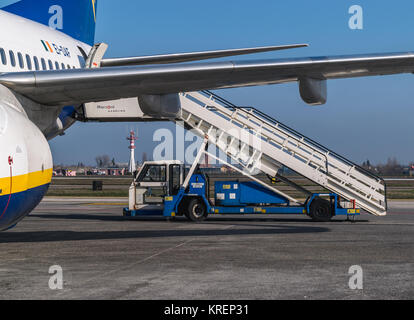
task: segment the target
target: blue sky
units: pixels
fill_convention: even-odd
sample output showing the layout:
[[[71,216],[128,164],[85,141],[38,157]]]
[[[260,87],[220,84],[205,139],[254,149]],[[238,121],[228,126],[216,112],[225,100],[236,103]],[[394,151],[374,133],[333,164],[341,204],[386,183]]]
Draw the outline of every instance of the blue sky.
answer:
[[[109,43],[108,57],[116,57],[272,45],[299,43],[310,43],[310,48],[240,57],[235,59],[255,59],[405,51],[414,51],[414,2],[410,0],[388,1],[366,0],[319,0],[307,1],[303,0],[279,1],[260,0],[192,1],[185,0],[167,1],[121,1],[99,0],[96,41]],[[216,91],[221,95],[236,104],[255,107],[354,161],[360,163],[368,159],[374,163],[386,162],[387,158],[394,156],[404,164],[414,160],[414,75],[398,75],[396,76],[338,80],[328,82],[328,104],[319,107],[308,106],[300,99],[297,84],[278,85]],[[163,123],[158,124],[150,123],[86,124],[78,123],[68,130],[65,136],[54,139],[51,143],[55,164],[81,162],[94,165],[96,155],[107,154],[120,162],[127,162],[129,154],[125,137],[132,128],[138,130],[138,137],[136,157],[140,161],[142,152],[150,154],[157,143],[152,140],[154,130],[161,127],[174,128],[173,124]],[[351,30],[348,26],[350,7],[356,4],[362,6],[364,13],[364,30]]]

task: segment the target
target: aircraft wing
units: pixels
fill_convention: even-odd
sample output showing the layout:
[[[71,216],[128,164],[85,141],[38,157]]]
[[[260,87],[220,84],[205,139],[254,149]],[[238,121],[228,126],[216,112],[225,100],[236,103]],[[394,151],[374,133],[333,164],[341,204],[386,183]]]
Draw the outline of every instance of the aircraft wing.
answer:
[[[296,81],[304,83],[301,93],[306,102],[312,103],[312,94],[318,95],[316,91],[326,89],[325,80],[343,78],[386,75],[414,72],[414,53],[405,53],[304,58],[300,59],[255,60],[251,61],[206,63],[179,64],[156,66],[133,66],[70,70],[14,73],[0,74],[0,83],[9,88],[39,103],[53,106],[68,105],[133,97],[145,94],[162,94],[209,89],[214,89],[282,83]],[[305,95],[311,95],[309,101],[305,100]]]

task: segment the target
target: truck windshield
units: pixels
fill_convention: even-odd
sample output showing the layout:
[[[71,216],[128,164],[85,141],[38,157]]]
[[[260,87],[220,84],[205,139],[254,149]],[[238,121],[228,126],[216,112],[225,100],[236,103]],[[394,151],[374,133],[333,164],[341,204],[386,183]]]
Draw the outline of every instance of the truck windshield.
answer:
[[[166,166],[164,165],[148,165],[144,170],[139,178],[139,181],[146,182],[165,182],[166,180]]]

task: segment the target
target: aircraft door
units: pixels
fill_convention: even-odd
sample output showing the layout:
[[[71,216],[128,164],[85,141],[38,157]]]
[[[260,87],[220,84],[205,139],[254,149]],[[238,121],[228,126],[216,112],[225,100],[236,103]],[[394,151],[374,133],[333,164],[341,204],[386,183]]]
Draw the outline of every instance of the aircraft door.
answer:
[[[163,203],[163,197],[166,195],[168,186],[167,181],[167,171],[166,165],[147,164],[140,173],[137,181],[140,187],[143,187],[147,189],[145,195],[145,203]]]
[[[169,170],[169,192],[171,196],[177,195],[181,185],[181,166],[179,165],[170,165]]]

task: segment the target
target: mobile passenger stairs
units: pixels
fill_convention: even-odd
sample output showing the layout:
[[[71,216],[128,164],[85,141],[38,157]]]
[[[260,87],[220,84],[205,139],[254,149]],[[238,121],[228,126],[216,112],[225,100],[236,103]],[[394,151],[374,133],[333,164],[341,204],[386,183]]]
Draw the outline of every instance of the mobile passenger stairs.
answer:
[[[185,129],[191,129],[204,138],[203,145],[186,176],[184,164],[178,161],[146,162],[130,186],[129,207],[124,209],[124,215],[129,216],[159,214],[169,217],[184,215],[194,221],[202,221],[210,214],[305,214],[317,221],[329,221],[333,216],[342,215],[354,217],[360,214],[360,208],[375,216],[385,216],[387,211],[386,188],[385,181],[274,119],[253,108],[240,108],[209,91],[180,93],[182,111],[177,123],[184,123]],[[280,179],[301,190],[307,192],[303,188],[281,176],[278,171],[284,166],[330,191],[324,194],[313,194],[309,192],[305,202],[293,198],[274,187],[256,178],[254,174],[259,171],[267,175],[271,180]],[[249,178],[250,182],[244,183],[237,181],[215,182],[214,205],[210,199],[208,181],[207,177],[198,171],[199,162],[203,155],[213,158]],[[206,151],[208,143],[215,145],[238,165],[233,165]],[[160,191],[154,196],[153,192],[157,187]]]

